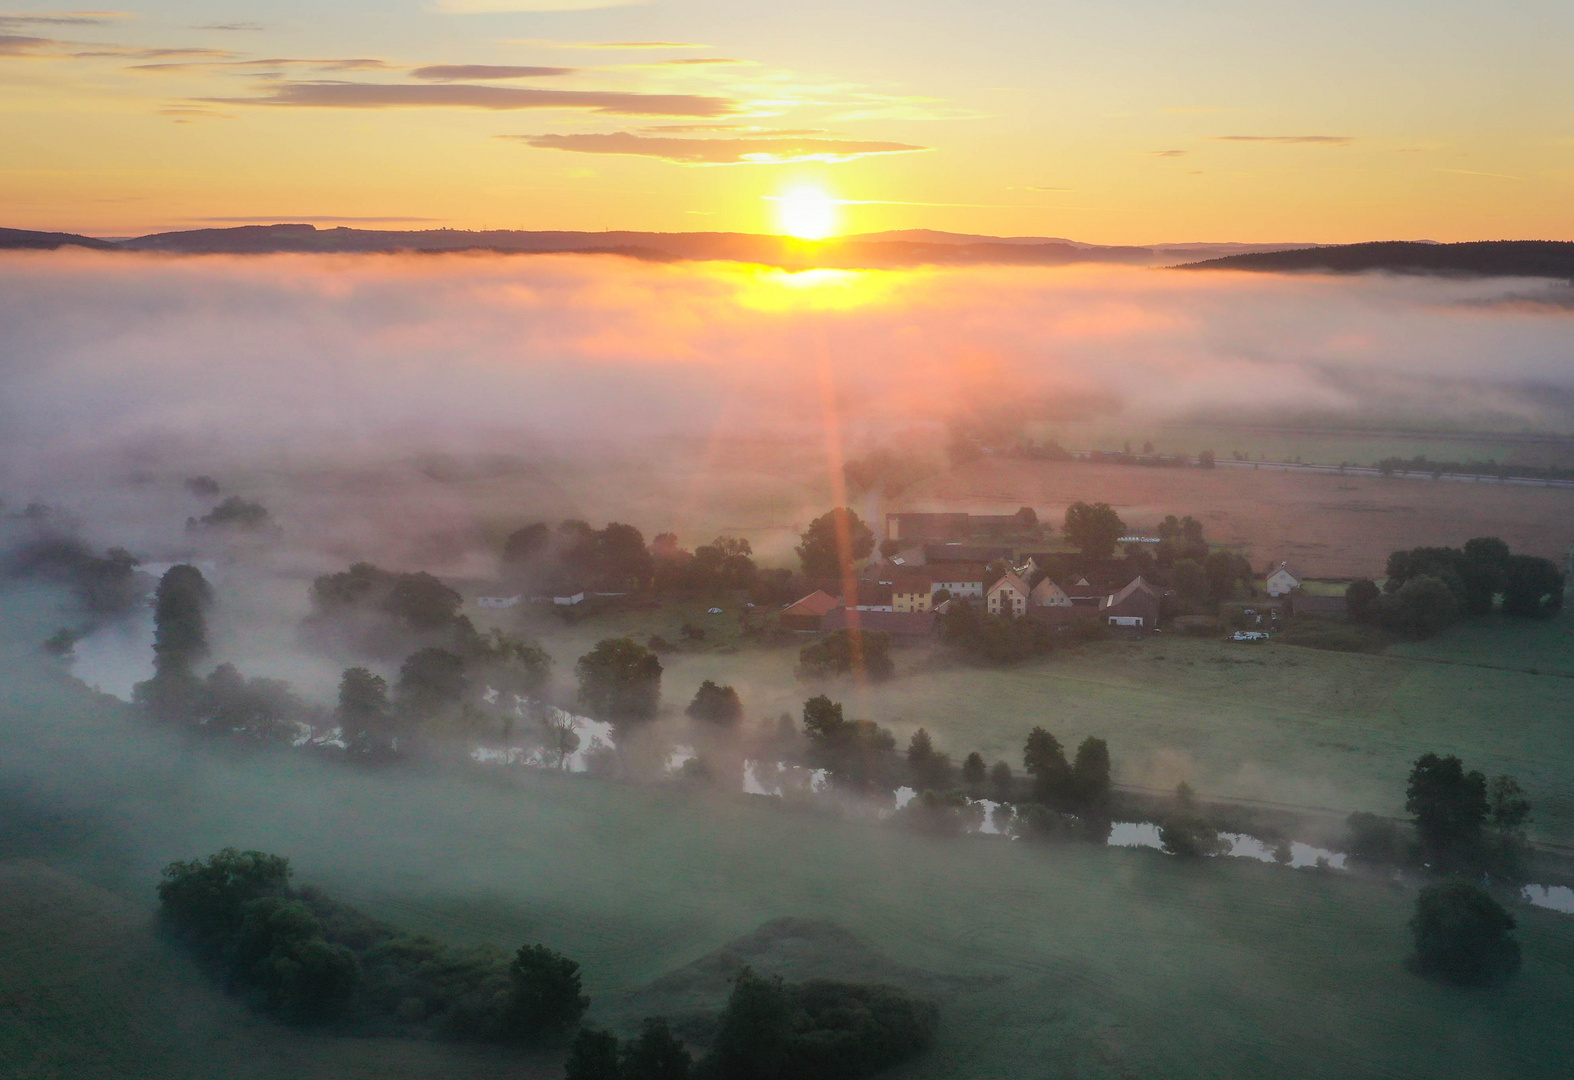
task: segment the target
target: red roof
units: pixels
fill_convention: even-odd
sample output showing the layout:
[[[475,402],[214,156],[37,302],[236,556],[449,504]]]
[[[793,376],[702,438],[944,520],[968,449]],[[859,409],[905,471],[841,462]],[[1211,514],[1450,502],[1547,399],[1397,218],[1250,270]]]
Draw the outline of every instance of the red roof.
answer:
[[[786,615],[806,615],[818,618],[841,606],[841,601],[820,590],[816,590],[785,608],[781,614]]]

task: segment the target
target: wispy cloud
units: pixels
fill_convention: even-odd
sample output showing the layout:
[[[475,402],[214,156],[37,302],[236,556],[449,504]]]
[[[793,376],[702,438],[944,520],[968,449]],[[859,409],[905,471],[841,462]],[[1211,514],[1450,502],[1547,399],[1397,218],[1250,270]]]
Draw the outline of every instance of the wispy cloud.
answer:
[[[1187,155],[1189,151],[1182,149],[1168,149],[1148,152],[1152,155],[1167,158],[1179,158]]]
[[[689,42],[655,41],[577,42],[551,39],[526,38],[522,39],[505,39],[503,44],[514,44],[546,48],[572,50],[649,50],[698,49],[713,48],[711,45]]]
[[[1227,135],[1214,137],[1213,141],[1254,143],[1295,144],[1326,145],[1345,146],[1355,141],[1354,137],[1326,135]]]
[[[0,29],[12,26],[39,25],[97,25],[112,21],[134,18],[131,13],[110,11],[74,11],[36,14],[16,13],[0,14]]]
[[[698,95],[558,90],[451,83],[420,85],[303,81],[276,83],[254,98],[205,98],[216,103],[319,108],[400,108],[453,107],[491,110],[582,109],[609,115],[719,117],[737,111],[737,104],[730,99]]]
[[[479,65],[430,65],[415,68],[411,73],[415,78],[433,81],[491,80],[560,76],[574,73],[579,69],[564,67]]]
[[[51,38],[23,35],[0,34],[0,56],[21,56],[41,54],[58,50],[64,43]]]
[[[322,71],[339,72],[392,69],[392,64],[377,58],[299,58],[274,57],[248,60],[221,59],[166,62],[131,65],[131,70],[167,72],[176,72],[189,69],[233,69],[254,72],[274,71],[289,67],[312,67]],[[221,53],[231,58],[235,53]]]
[[[576,11],[631,6],[647,2],[647,0],[435,0],[430,10],[450,14],[461,14]]]
[[[607,134],[585,133],[503,137],[518,139],[533,147],[602,154],[649,156],[680,164],[704,165],[769,164],[809,161],[836,163],[874,155],[925,151],[927,147],[889,142],[793,137],[690,139],[640,136],[627,131]]]
[[[1438,172],[1489,178],[1495,178],[1522,181],[1523,177],[1506,174],[1450,168],[1440,168]]]
[[[222,23],[203,24],[194,26],[193,29],[201,30],[216,31],[245,32],[260,31],[265,29],[264,24],[253,22],[226,22]]]

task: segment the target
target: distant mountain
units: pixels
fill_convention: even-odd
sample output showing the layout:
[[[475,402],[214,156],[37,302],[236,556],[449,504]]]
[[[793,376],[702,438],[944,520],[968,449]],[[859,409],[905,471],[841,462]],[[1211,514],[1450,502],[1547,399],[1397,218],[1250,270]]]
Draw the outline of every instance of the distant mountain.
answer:
[[[1355,273],[1381,271],[1397,273],[1472,276],[1530,276],[1574,279],[1574,242],[1544,241],[1489,241],[1454,243],[1398,241],[1328,246],[1296,250],[1241,254],[1190,263],[1183,269],[1228,269],[1273,272],[1314,272]]]
[[[373,230],[340,227],[320,230],[309,224],[275,224],[162,233],[123,241],[115,245],[128,250],[203,253],[337,252],[347,253],[460,251],[613,253],[649,259],[738,261],[785,267],[880,268],[921,265],[1058,265],[1085,262],[1156,266],[1245,251],[1277,250],[1297,245],[1192,244],[1153,246],[1104,246],[1046,237],[995,237],[918,229],[846,236],[818,242],[765,234],[541,231]]]
[[[77,246],[99,249],[107,249],[115,246],[107,242],[76,234],[45,232],[0,228],[0,249],[18,249],[51,250],[66,246]]]

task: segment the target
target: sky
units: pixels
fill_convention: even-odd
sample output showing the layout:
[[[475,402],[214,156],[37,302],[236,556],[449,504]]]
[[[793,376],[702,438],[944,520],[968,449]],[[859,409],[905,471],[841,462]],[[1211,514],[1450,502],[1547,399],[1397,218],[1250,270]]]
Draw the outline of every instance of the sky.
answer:
[[[1116,243],[1211,241],[1336,243],[1378,239],[1574,239],[1574,6],[1563,0],[1323,0],[798,0],[791,4],[690,0],[616,4],[603,0],[149,0],[112,11],[0,9],[0,226],[120,235],[284,220],[372,227],[785,232],[783,216],[813,192],[833,233],[919,228]]]

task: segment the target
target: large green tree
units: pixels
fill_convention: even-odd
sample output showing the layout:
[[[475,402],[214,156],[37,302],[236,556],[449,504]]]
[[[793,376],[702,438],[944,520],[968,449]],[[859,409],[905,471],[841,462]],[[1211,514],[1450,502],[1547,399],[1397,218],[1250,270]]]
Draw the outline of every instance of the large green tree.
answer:
[[[719,725],[733,725],[743,718],[743,707],[737,691],[730,685],[722,686],[710,680],[704,680],[684,713],[691,718]]]
[[[535,1039],[563,1032],[579,1021],[591,1001],[582,992],[578,963],[541,944],[521,946],[508,967],[510,990],[509,1026],[512,1034],[525,1039]]]
[[[1459,757],[1426,753],[1416,760],[1408,781],[1406,810],[1413,815],[1424,856],[1443,869],[1463,865],[1471,858],[1490,810],[1485,776],[1479,771],[1465,771]]]
[[[392,712],[386,680],[363,667],[352,667],[344,671],[339,686],[336,716],[341,729],[341,737],[352,754],[365,754],[383,752],[391,748],[393,739]]]
[[[172,567],[162,576],[155,597],[154,667],[156,676],[190,676],[192,664],[208,653],[205,611],[212,598],[211,588],[200,570],[195,566],[181,564]]]
[[[595,717],[616,723],[649,720],[655,717],[659,703],[662,666],[653,652],[626,637],[603,639],[577,661],[576,670],[579,682],[579,702]]]
[[[1533,618],[1549,618],[1561,609],[1564,596],[1565,576],[1550,559],[1528,556],[1513,556],[1506,561],[1502,580],[1503,612],[1508,615]]]
[[[1024,748],[1024,770],[1034,778],[1034,795],[1037,800],[1056,806],[1064,804],[1067,798],[1070,774],[1063,747],[1057,738],[1042,727],[1035,727],[1028,735]]]
[[[1080,814],[1090,814],[1096,817],[1104,817],[1108,815],[1111,792],[1111,766],[1108,746],[1105,740],[1089,736],[1079,746],[1070,770],[1069,787],[1073,809]]]
[[[1089,557],[1104,558],[1112,555],[1119,537],[1126,532],[1126,525],[1110,505],[1102,502],[1091,504],[1079,501],[1068,507],[1064,520],[1064,532],[1067,539]]]
[[[814,520],[801,536],[801,542],[796,548],[804,573],[813,577],[838,577],[871,554],[875,545],[874,534],[855,512],[848,508],[835,508]]]

